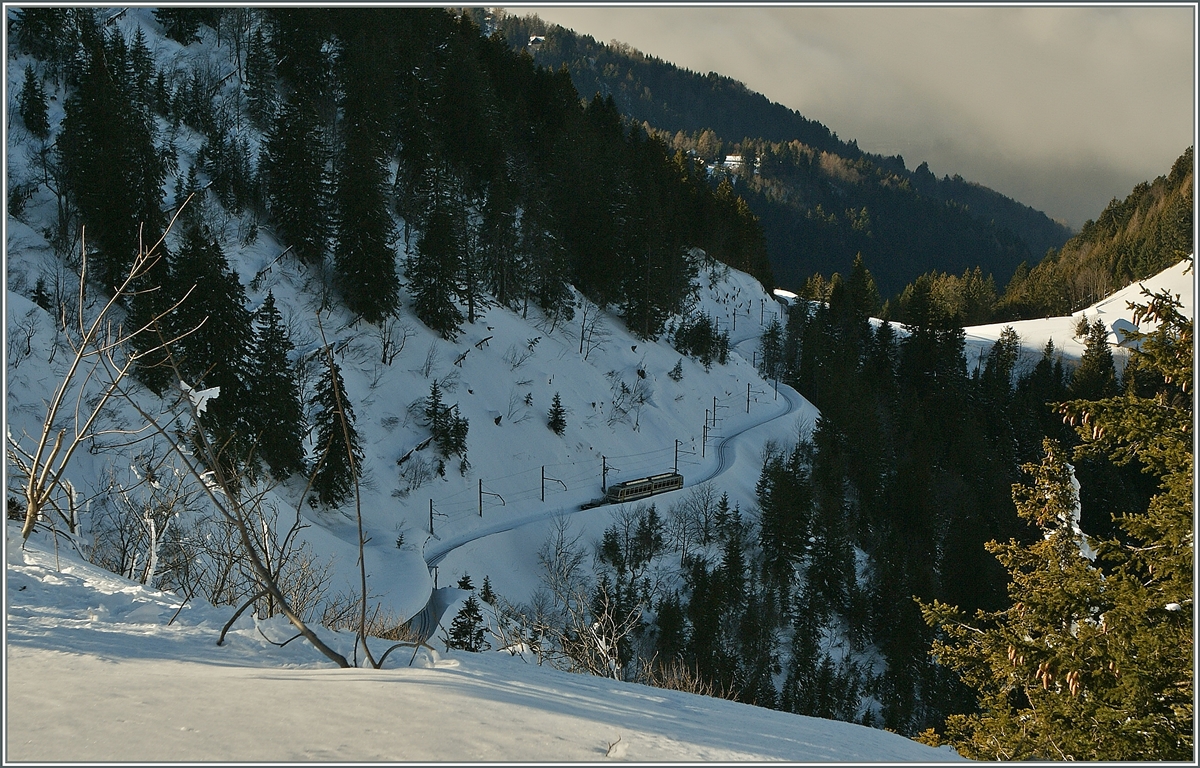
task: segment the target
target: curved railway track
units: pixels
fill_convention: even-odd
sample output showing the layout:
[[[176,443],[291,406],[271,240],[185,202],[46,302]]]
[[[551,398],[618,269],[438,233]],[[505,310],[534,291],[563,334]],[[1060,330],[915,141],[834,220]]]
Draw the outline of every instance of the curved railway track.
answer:
[[[537,512],[530,515],[501,519],[444,540],[433,538],[427,542],[424,554],[428,565],[432,567],[442,562],[446,556],[460,547],[483,538],[515,529],[536,522],[549,520],[564,514],[569,515],[582,511],[577,504]],[[806,402],[800,394],[790,387],[780,383],[778,392],[785,402],[785,408],[756,422],[742,426],[735,432],[721,436],[715,447],[717,458],[716,464],[709,472],[692,480],[688,485],[695,485],[715,479],[728,470],[733,464],[731,447],[734,442],[747,433],[795,412]],[[757,343],[758,335],[752,335],[734,342],[731,347],[734,352],[745,357],[737,348],[748,343]]]

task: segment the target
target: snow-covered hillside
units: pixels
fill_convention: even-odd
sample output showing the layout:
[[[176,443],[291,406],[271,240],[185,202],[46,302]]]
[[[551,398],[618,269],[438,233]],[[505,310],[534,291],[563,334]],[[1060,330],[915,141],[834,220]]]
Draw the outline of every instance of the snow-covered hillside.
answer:
[[[1190,267],[1192,260],[1188,258],[1154,276],[1134,283],[1087,308],[1069,316],[966,327],[966,357],[969,368],[986,358],[988,352],[1005,327],[1011,326],[1021,339],[1022,355],[1017,371],[1033,366],[1041,356],[1047,342],[1053,342],[1055,350],[1067,361],[1078,361],[1085,350],[1086,338],[1076,337],[1076,327],[1082,317],[1091,322],[1101,319],[1109,330],[1109,341],[1118,371],[1122,370],[1128,358],[1129,348],[1124,331],[1138,328],[1133,322],[1133,311],[1128,306],[1129,302],[1144,303],[1143,288],[1153,293],[1165,290],[1179,298],[1184,316],[1194,316],[1194,304],[1196,275]],[[1145,326],[1142,331],[1152,330],[1152,326]]]
[[[451,553],[452,546],[481,534],[568,512],[601,495],[601,485],[660,472],[678,466],[688,487],[721,472],[721,488],[745,506],[752,498],[758,449],[766,438],[794,442],[800,424],[813,422],[817,412],[793,392],[776,393],[750,365],[757,337],[780,306],[752,277],[715,267],[703,271],[695,310],[714,317],[740,353],[710,371],[665,344],[640,341],[609,313],[599,314],[581,296],[574,320],[553,325],[531,308],[527,317],[493,306],[453,342],[442,340],[405,309],[385,328],[357,324],[339,307],[324,311],[311,274],[289,257],[267,229],[257,229],[250,216],[231,217],[211,200],[199,202],[246,289],[251,311],[272,291],[291,331],[298,359],[321,348],[321,331],[336,351],[364,447],[363,509],[370,588],[382,610],[406,619],[424,607],[434,583],[425,561],[446,559],[437,573],[443,586],[468,570],[479,578],[490,572],[498,591],[520,598],[529,585],[501,544],[484,547],[497,552],[495,562]],[[65,355],[53,353],[54,319],[28,300],[38,279],[71,292],[72,277],[44,237],[56,207],[53,195],[43,185],[28,202],[20,219],[8,216],[6,233],[7,321],[11,330],[7,387],[12,435],[36,435],[44,413],[41,404],[64,371]],[[271,493],[280,509],[299,509],[309,525],[301,534],[319,556],[332,558],[336,573],[333,591],[355,589],[358,534],[349,503],[342,510],[312,509],[301,499],[305,478],[295,477]],[[444,401],[469,420],[467,473],[450,461],[444,477],[436,476],[432,448],[410,453],[430,436],[413,410],[429,395],[432,381],[440,382]],[[203,27],[204,43],[184,47],[164,37],[149,8],[133,8],[116,20],[128,37],[141,25],[156,60],[184,72],[188,66],[224,67],[233,53],[217,46],[212,30]],[[81,452],[68,474],[84,498],[106,483],[112,455]],[[36,140],[19,128],[9,132],[10,176],[21,179],[35,175]],[[181,176],[187,174],[203,138],[183,125],[173,132]],[[566,408],[567,427],[561,438],[547,428],[547,411],[556,392]],[[22,56],[8,62],[9,98],[13,98],[28,60]],[[718,450],[720,440],[769,420],[750,440]],[[131,409],[118,407],[110,416],[115,424],[135,422]],[[599,508],[580,520],[602,526],[611,511]],[[706,410],[717,413],[704,448]],[[524,529],[522,542],[540,541],[542,533]],[[678,383],[667,375],[680,360],[683,377]],[[228,92],[238,87],[234,77],[222,87]],[[164,185],[167,201],[173,199],[170,179]],[[52,132],[62,115],[51,110]],[[429,536],[431,503],[435,536]],[[173,131],[160,119],[163,135]]]
[[[24,551],[12,523],[7,530],[6,762],[98,761],[474,761],[698,761],[761,760],[863,762],[931,762],[957,759],[950,749],[933,749],[894,734],[857,725],[792,715],[712,698],[556,671],[504,653],[445,655],[422,650],[408,667],[411,652],[385,670],[337,670],[301,641],[278,649],[266,640],[284,641],[293,634],[285,621],[239,621],[222,648],[213,642],[229,611],[193,602],[179,610],[179,598],[139,586],[62,552],[57,556],[38,535]],[[329,635],[340,651],[351,653],[352,635]]]

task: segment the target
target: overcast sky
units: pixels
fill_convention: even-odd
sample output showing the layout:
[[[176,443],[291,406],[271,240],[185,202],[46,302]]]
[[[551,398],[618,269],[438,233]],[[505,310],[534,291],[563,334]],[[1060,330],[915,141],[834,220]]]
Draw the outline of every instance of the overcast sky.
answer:
[[[901,154],[911,170],[925,160],[937,176],[958,174],[993,188],[1076,228],[1096,217],[1113,197],[1124,198],[1136,183],[1162,175],[1195,138],[1195,6],[1169,7],[700,7],[505,7],[508,13],[533,14],[604,42],[618,40],[689,70],[724,74],[830,128],[843,140],[856,139],[861,149],[886,155]]]

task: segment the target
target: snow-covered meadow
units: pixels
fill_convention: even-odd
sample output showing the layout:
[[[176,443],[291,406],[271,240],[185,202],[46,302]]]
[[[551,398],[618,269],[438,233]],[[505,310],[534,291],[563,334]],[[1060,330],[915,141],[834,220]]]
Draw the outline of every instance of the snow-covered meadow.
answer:
[[[302,641],[279,648],[269,643],[293,636],[285,620],[242,621],[219,648],[214,641],[230,611],[192,602],[179,609],[179,598],[132,583],[62,552],[57,556],[39,535],[25,550],[12,523],[7,530],[6,762],[316,761],[663,761],[930,762],[957,758],[951,750],[930,748],[894,734],[852,724],[791,715],[718,699],[557,671],[504,653],[438,653],[422,649],[409,667],[410,651],[384,669],[336,669]],[[326,633],[341,652],[350,653],[353,635]]]

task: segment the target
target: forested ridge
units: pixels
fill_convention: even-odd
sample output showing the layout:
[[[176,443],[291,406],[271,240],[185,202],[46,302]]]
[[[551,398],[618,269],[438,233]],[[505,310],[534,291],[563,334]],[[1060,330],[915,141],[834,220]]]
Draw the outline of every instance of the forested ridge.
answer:
[[[231,53],[225,66],[171,67],[156,60],[140,28],[127,37],[115,23],[122,10],[46,7],[9,12],[11,50],[28,57],[13,119],[37,153],[25,177],[9,177],[9,215],[21,221],[31,194],[56,201],[55,220],[37,220],[61,262],[75,269],[86,246],[90,291],[114,291],[148,243],[170,231],[164,258],[120,296],[131,327],[151,326],[174,346],[142,345],[134,373],[160,395],[186,380],[223,392],[199,417],[198,435],[222,447],[219,460],[248,479],[309,474],[308,504],[331,509],[354,495],[364,451],[332,344],[309,345],[325,358],[302,383],[288,322],[271,293],[252,311],[245,296],[270,270],[239,277],[221,245],[270,233],[307,279],[302,291],[317,308],[344,307],[356,327],[377,327],[385,366],[399,341],[386,332],[402,307],[444,339],[455,339],[494,308],[540,315],[551,328],[599,305],[615,311],[640,341],[664,336],[707,369],[727,361],[730,332],[688,312],[701,268],[730,264],[773,288],[769,213],[793,205],[792,236],[831,258],[819,269],[794,267],[804,297],[762,334],[754,359],[763,378],[793,386],[822,413],[793,443],[764,445],[754,504],[743,508],[713,484],[696,485],[671,504],[625,506],[590,550],[561,525],[538,553],[548,591],[518,606],[493,593],[488,577],[451,625],[450,646],[478,652],[486,605],[494,607],[494,632],[573,669],[890,729],[987,759],[1186,759],[1191,753],[1191,322],[1166,295],[1148,299],[1141,316],[1159,323],[1118,372],[1103,323],[1080,324],[1088,349],[1075,367],[1049,344],[1034,367],[1019,367],[1020,340],[1010,328],[981,360],[966,361],[963,325],[1003,312],[1066,311],[1091,301],[1112,280],[1148,275],[1188,255],[1191,220],[1191,149],[1167,176],[1137,188],[998,297],[994,276],[1031,253],[1011,230],[975,217],[946,191],[968,183],[906,172],[902,160],[866,155],[811,122],[796,122],[806,139],[750,138],[714,151],[743,154],[742,168],[710,174],[704,132],[674,133],[623,118],[617,96],[579,94],[570,68],[550,69],[478,23],[487,14],[429,9],[159,8],[153,17],[165,35],[185,46],[211,34]],[[411,418],[428,431],[442,476],[451,459],[466,476],[468,424],[434,378]],[[46,273],[27,292],[44,309],[62,311],[72,287]],[[558,437],[573,416],[555,392],[545,424]],[[203,140],[194,162],[184,167],[177,142],[185,129]],[[1061,306],[1020,286],[1058,285]],[[1095,562],[1078,545],[1083,532],[1099,543]],[[587,642],[603,621],[611,648]],[[918,268],[904,255],[919,251],[935,259]]]
[[[1061,245],[1072,232],[1038,211],[957,175],[936,178],[924,162],[915,170],[907,169],[903,157],[876,155],[842,140],[825,126],[777,103],[718,73],[697,74],[616,42],[607,44],[530,16],[523,17],[473,10],[481,24],[500,31],[514,48],[524,48],[533,34],[544,38],[534,53],[535,60],[556,69],[566,67],[580,93],[610,95],[627,118],[661,135],[672,147],[692,152],[711,165],[736,154],[744,163],[730,172],[754,212],[761,218],[773,268],[780,285],[796,291],[811,273],[847,272],[860,251],[887,296],[895,295],[918,275],[935,269],[956,274],[976,266],[1005,284],[1020,262],[1036,263],[1048,249]]]
[[[1004,319],[1060,315],[1073,312],[1120,288],[1157,273],[1194,252],[1194,147],[1188,147],[1174,163],[1167,174],[1139,184],[1122,200],[1114,198],[1095,220],[1088,220],[1079,233],[1031,267],[1022,264],[999,300],[997,311]]]

